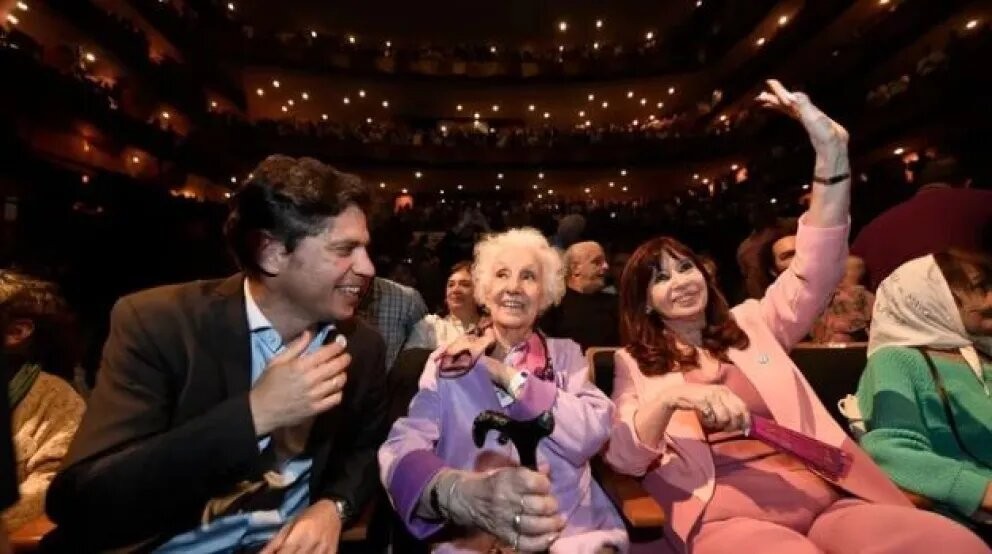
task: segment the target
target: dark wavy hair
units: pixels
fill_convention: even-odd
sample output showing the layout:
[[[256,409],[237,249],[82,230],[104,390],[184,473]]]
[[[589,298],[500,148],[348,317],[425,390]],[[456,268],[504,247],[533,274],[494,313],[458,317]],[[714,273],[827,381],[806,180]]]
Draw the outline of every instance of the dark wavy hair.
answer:
[[[78,335],[77,321],[56,284],[10,270],[0,270],[0,331],[5,331],[10,324],[20,319],[30,320],[34,328],[30,338],[19,350],[5,352],[11,361],[18,363],[37,363],[47,372],[64,378],[72,382],[75,366],[81,361],[82,349]],[[15,365],[6,367],[7,371],[14,372],[20,368]]]
[[[646,307],[649,303],[648,292],[652,284],[653,269],[657,266],[664,251],[677,258],[689,258],[704,276],[708,294],[708,300],[705,310],[705,325],[702,332],[703,348],[723,361],[729,361],[725,354],[729,348],[743,349],[749,345],[749,339],[732,317],[728,303],[697,255],[685,245],[671,237],[659,237],[642,244],[632,255],[623,271],[620,284],[621,338],[623,344],[638,363],[644,375],[658,375],[667,373],[679,366],[698,366],[698,355],[694,349],[689,355],[677,349],[675,337],[667,331],[664,321],[655,310],[647,311]]]
[[[371,203],[371,196],[367,188],[357,176],[341,172],[312,158],[294,158],[282,155],[270,155],[252,171],[251,179],[230,200],[230,213],[224,227],[224,233],[231,251],[240,267],[250,275],[258,275],[264,272],[256,259],[265,232],[283,244],[288,252],[292,252],[303,238],[319,234],[326,228],[329,218],[333,218],[350,206],[356,206],[368,213]]]
[[[766,289],[774,280],[778,273],[775,264],[775,257],[773,249],[774,244],[781,239],[790,236],[794,236],[798,234],[798,219],[794,218],[784,218],[777,221],[773,232],[761,245],[759,252],[759,263],[761,270],[761,277],[763,285],[762,290]]]

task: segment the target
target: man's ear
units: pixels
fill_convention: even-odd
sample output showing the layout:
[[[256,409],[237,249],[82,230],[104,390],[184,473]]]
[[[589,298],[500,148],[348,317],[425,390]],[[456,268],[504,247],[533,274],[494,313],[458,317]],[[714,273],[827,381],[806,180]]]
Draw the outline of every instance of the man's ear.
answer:
[[[288,263],[289,255],[284,243],[267,232],[263,231],[260,235],[258,251],[258,264],[262,271],[271,276],[279,275],[285,268]]]
[[[4,344],[6,348],[12,349],[16,349],[26,344],[30,339],[35,329],[33,321],[25,318],[21,318],[13,320],[9,323],[4,331]]]

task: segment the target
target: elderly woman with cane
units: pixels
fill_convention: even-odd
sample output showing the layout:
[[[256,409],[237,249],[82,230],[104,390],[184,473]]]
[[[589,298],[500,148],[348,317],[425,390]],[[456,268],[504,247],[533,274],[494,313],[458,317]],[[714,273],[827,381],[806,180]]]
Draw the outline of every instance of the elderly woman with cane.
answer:
[[[535,326],[538,315],[563,296],[562,262],[556,250],[534,229],[513,229],[477,243],[472,273],[476,300],[490,312],[493,324],[439,349],[430,358],[407,416],[398,420],[379,453],[382,480],[402,520],[416,537],[439,543],[434,552],[482,553],[512,551],[576,553],[625,552],[629,543],[621,519],[591,475],[589,460],[606,443],[612,423],[613,408],[609,399],[588,380],[586,363],[577,344],[570,340],[547,338]],[[518,429],[541,417],[553,419],[553,431],[537,443],[536,452],[516,452],[512,436],[480,436],[481,447],[473,443],[473,420],[481,413],[514,421]],[[536,455],[537,471],[520,467],[518,461]]]

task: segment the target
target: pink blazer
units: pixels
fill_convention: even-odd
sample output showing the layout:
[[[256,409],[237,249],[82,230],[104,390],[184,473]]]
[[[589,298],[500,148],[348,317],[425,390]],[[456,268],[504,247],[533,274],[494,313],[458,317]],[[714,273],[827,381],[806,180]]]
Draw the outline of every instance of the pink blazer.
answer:
[[[911,506],[909,502],[874,462],[851,440],[832,417],[786,353],[804,337],[826,305],[843,274],[849,227],[815,228],[804,225],[805,217],[800,219],[794,259],[790,267],[769,287],[761,300],[749,300],[732,309],[733,316],[751,340],[748,348],[728,351],[729,358],[753,384],[778,423],[850,452],[855,460],[849,475],[836,484],[852,495],[874,502]],[[607,461],[620,472],[644,477],[643,486],[662,506],[667,513],[666,535],[670,544],[685,552],[693,529],[714,492],[714,468],[711,453],[696,415],[685,411],[675,412],[661,445],[649,445],[640,441],[634,429],[634,416],[642,402],[651,403],[661,391],[685,382],[683,374],[675,372],[660,376],[645,376],[625,348],[616,353],[614,393],[617,415],[606,456]]]

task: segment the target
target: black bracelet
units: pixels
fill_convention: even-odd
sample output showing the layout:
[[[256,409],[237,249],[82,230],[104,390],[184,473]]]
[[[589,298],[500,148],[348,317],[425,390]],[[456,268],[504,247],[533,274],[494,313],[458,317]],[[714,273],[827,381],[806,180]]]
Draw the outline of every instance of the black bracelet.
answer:
[[[811,182],[823,185],[834,185],[843,181],[850,179],[850,173],[844,173],[828,178],[819,177],[814,175]]]

